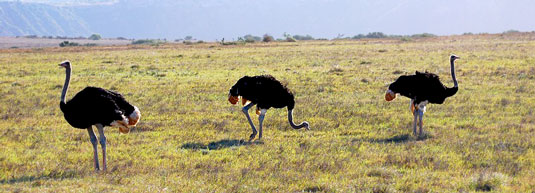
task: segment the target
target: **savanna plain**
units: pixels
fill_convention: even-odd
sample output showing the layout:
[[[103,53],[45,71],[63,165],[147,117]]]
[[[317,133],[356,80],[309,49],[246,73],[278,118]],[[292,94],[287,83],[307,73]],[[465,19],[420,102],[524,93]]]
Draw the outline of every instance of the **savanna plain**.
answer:
[[[535,188],[535,33],[472,35],[407,39],[384,39],[255,43],[240,45],[222,45],[218,43],[141,45],[25,49],[0,49],[0,191],[11,192],[326,192],[532,192]],[[56,65],[66,59],[72,61],[73,73],[67,100],[86,86],[96,86],[114,90],[123,94],[129,102],[139,107],[142,114],[141,122],[127,134],[120,134],[117,128],[107,127],[108,172],[95,172],[92,163],[92,148],[87,131],[73,128],[65,121],[58,105],[66,71]],[[288,86],[296,96],[295,122],[308,121],[312,127],[310,131],[292,129],[287,123],[287,109],[269,109],[264,123],[264,135],[261,141],[246,142],[251,131],[240,105],[231,105],[227,100],[228,90],[241,76],[271,74]],[[460,91],[441,105],[429,104],[424,119],[425,136],[418,138],[411,135],[412,115],[409,109],[409,98],[399,97],[390,103],[385,101],[384,94],[389,84],[401,75],[427,70],[440,75],[442,82],[449,87],[453,85],[450,74],[449,56],[452,52],[462,58],[455,64]],[[253,108],[250,112],[254,122],[259,124]]]

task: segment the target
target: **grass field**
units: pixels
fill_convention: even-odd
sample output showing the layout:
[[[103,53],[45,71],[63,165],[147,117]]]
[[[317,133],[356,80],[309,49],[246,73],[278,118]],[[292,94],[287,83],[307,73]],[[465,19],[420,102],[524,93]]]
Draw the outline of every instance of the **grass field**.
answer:
[[[289,43],[259,43],[236,46],[222,46],[218,44],[94,47],[23,49],[0,50],[0,191],[17,192],[270,192],[469,192],[477,191],[530,192],[535,189],[535,87],[535,34],[456,36],[409,40],[316,41]],[[89,84],[119,91],[142,111],[142,121],[128,134],[120,134],[117,128],[107,128],[108,148],[108,173],[95,173],[92,163],[92,148],[86,131],[72,128],[64,119],[58,106],[65,73],[57,64],[66,59],[72,60],[73,76],[67,99]],[[228,89],[243,75],[271,74],[288,85],[296,97],[295,122],[309,121],[312,131],[294,130],[287,124],[286,109],[269,109],[264,124],[264,138],[260,141],[245,143],[251,131],[239,105],[233,106],[227,101]],[[383,97],[387,86],[399,76],[425,70],[439,74],[446,86],[452,86],[448,61],[450,52],[460,56],[456,66],[460,91],[441,105],[428,105],[424,120],[425,138],[417,139],[411,135],[412,115],[409,110],[409,99],[400,97],[392,102],[386,102]],[[251,115],[258,124],[253,108]]]

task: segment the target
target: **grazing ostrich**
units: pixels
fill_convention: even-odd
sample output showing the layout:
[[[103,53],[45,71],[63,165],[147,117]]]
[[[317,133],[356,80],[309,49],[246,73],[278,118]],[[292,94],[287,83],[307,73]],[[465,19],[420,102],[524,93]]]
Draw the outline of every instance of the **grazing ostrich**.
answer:
[[[262,126],[265,115],[268,109],[272,107],[279,108],[287,107],[288,111],[288,121],[293,129],[299,129],[304,127],[309,131],[309,123],[305,121],[298,125],[293,122],[293,117],[292,113],[295,105],[294,95],[290,91],[271,75],[264,75],[260,76],[245,76],[238,80],[237,83],[232,86],[229,92],[229,102],[232,104],[236,104],[241,96],[242,100],[242,105],[246,105],[241,109],[246,116],[250,125],[251,125],[253,132],[250,136],[249,142],[256,137],[257,131],[249,115],[248,110],[256,104],[257,108],[256,112],[259,116],[259,135],[258,139],[262,139]],[[247,101],[251,101],[246,106]]]
[[[64,86],[61,95],[60,108],[63,113],[66,120],[73,127],[81,129],[85,129],[88,131],[93,148],[95,170],[99,171],[99,166],[97,148],[97,139],[92,128],[93,124],[97,127],[99,134],[99,140],[102,148],[103,158],[103,170],[106,171],[106,138],[104,134],[104,126],[114,126],[119,127],[120,132],[127,133],[130,131],[129,126],[135,126],[140,118],[140,112],[137,107],[131,105],[125,100],[121,94],[105,89],[94,87],[87,87],[78,93],[70,100],[66,102],[65,99],[70,80],[71,72],[71,63],[67,60],[58,65],[66,69],[66,77]]]
[[[391,101],[396,98],[396,93],[411,99],[411,110],[414,116],[413,131],[414,135],[416,135],[417,123],[417,119],[419,115],[419,126],[420,124],[419,134],[421,137],[423,130],[423,116],[426,110],[427,103],[442,104],[446,98],[455,95],[458,90],[458,84],[455,76],[454,63],[459,57],[455,55],[451,55],[450,59],[451,67],[451,73],[454,85],[452,88],[448,88],[440,82],[438,75],[432,73],[424,72],[424,73],[416,71],[415,75],[405,75],[401,76],[394,82],[390,85],[386,93],[385,98],[387,101]]]

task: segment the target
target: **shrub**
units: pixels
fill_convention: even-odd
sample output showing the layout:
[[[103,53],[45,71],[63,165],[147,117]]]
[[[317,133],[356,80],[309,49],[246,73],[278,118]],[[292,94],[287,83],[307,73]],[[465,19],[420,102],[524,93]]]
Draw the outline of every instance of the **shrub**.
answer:
[[[367,34],[366,37],[369,38],[384,38],[388,37],[388,36],[381,32],[371,32]]]
[[[98,34],[92,34],[92,35],[88,37],[88,39],[93,40],[99,40],[103,38]]]
[[[291,38],[290,36],[286,38],[286,41],[289,42],[296,42],[296,39],[292,37]]]
[[[60,43],[59,46],[62,47],[78,46],[79,46],[79,43],[66,41],[64,41]]]
[[[145,44],[154,45],[158,45],[162,43],[163,43],[163,41],[154,39],[139,39],[141,40],[136,40],[131,43],[134,44]]]
[[[415,34],[411,35],[411,37],[418,38],[434,37],[436,37],[436,35],[429,33],[423,33],[421,34]]]
[[[273,36],[269,35],[270,34],[265,34],[263,37],[262,41],[265,42],[272,42],[274,40]]]
[[[409,37],[402,37],[400,40],[404,42],[412,41],[413,40]]]
[[[502,33],[518,33],[521,31],[510,29],[512,30],[508,30]]]
[[[32,38],[30,39],[40,38],[36,35],[27,35],[23,37],[28,38]]]
[[[311,36],[307,34],[308,35],[294,35],[293,38],[297,40],[313,40],[315,39]]]
[[[245,35],[242,39],[246,42],[249,43],[252,43],[258,41],[262,41],[262,38],[258,36],[254,36],[250,34]]]

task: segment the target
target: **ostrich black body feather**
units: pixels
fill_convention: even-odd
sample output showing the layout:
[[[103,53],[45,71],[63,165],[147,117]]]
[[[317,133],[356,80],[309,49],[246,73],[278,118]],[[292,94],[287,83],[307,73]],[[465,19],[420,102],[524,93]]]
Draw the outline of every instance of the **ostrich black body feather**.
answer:
[[[281,108],[286,107],[290,110],[293,110],[295,105],[294,95],[290,92],[288,88],[280,82],[270,75],[262,75],[260,76],[245,76],[238,80],[236,84],[232,86],[229,92],[231,96],[241,96],[246,99],[257,105],[258,108],[263,109],[268,109],[272,107],[277,108]]]
[[[135,108],[125,100],[123,96],[116,92],[96,87],[86,87],[66,103],[60,102],[60,108],[64,114],[66,121],[75,128],[84,129],[96,124],[101,124],[104,126],[109,126],[113,121],[120,120],[134,112]]]
[[[440,80],[438,75],[432,73],[424,72],[420,72],[416,71],[415,75],[405,75],[401,76],[394,82],[390,85],[388,89],[403,96],[413,99],[415,104],[418,104],[423,101],[428,101],[429,103],[442,104],[446,98],[454,95],[458,91],[458,87],[447,88],[446,86],[442,84]]]

